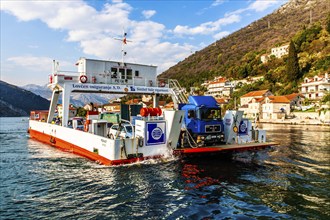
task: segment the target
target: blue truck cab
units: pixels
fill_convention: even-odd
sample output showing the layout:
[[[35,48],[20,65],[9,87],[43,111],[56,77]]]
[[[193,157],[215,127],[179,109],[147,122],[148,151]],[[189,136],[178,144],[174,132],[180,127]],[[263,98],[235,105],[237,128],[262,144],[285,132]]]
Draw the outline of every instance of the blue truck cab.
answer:
[[[179,109],[185,111],[185,115],[184,119],[185,125],[187,130],[198,145],[198,146],[202,146],[214,144],[222,144],[224,141],[224,125],[223,120],[221,116],[221,109],[219,105],[216,101],[213,96],[189,96],[187,104],[180,104]]]

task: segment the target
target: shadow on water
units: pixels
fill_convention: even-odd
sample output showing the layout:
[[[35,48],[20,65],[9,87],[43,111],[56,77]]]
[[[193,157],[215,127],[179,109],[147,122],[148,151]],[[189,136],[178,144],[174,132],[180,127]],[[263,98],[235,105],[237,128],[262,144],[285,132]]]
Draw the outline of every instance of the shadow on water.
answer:
[[[241,153],[233,155],[231,159],[220,157],[188,158],[150,161],[132,165],[113,167],[106,167],[72,154],[61,151],[30,139],[22,132],[15,132],[15,126],[11,125],[9,130],[1,130],[1,183],[0,218],[19,218],[26,219],[49,218],[96,219],[220,219],[228,218],[237,219],[329,219],[330,166],[329,131],[323,128],[267,125],[269,138],[280,143],[279,147],[255,153]],[[19,120],[17,126],[22,127]]]

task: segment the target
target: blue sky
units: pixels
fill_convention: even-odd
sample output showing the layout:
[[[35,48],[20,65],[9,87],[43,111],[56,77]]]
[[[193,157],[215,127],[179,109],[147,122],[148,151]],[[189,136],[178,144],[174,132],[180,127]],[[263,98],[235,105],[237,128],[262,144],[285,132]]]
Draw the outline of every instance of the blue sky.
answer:
[[[16,85],[36,84],[41,85],[46,84],[52,69],[52,59],[59,61],[61,70],[76,71],[75,62],[81,57],[101,59],[121,60],[121,43],[113,38],[121,38],[123,31],[127,32],[127,39],[131,41],[125,47],[126,54],[125,61],[157,65],[159,74],[197,51],[234,32],[256,20],[272,12],[289,0],[192,0],[188,1],[180,0],[141,0],[123,1],[119,0],[107,1],[93,1],[71,0],[53,1],[1,0],[1,80]]]

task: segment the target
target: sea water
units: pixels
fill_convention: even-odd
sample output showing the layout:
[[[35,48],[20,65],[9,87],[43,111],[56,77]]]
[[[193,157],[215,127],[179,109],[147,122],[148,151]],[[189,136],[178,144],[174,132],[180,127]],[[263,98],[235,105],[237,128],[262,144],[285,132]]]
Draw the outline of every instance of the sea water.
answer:
[[[169,160],[155,160],[132,165],[107,167],[73,154],[62,151],[29,138],[27,118],[0,118],[0,163],[1,167],[0,184],[0,219],[7,219],[172,219],[288,219],[330,219],[330,127],[287,125],[264,125],[269,140],[280,142],[279,146],[258,152],[240,153],[233,155],[230,159],[222,157],[176,158]]]

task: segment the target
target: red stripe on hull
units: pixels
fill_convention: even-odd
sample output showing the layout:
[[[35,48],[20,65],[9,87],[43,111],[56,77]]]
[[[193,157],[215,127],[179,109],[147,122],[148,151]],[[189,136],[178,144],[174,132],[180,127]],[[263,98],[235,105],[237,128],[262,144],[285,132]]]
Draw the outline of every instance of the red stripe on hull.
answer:
[[[203,154],[220,152],[224,152],[243,151],[254,150],[263,149],[272,146],[278,145],[278,143],[272,142],[268,143],[257,143],[251,144],[231,145],[226,145],[214,147],[210,147],[192,148],[178,149],[174,150],[174,154],[179,155],[198,154]]]
[[[54,147],[56,147],[64,151],[73,153],[87,158],[91,160],[99,162],[100,164],[107,165],[117,165],[128,164],[149,159],[154,159],[162,157],[160,155],[156,156],[148,157],[133,158],[127,159],[114,160],[110,160],[93,152],[91,152],[85,149],[71,143],[70,143],[58,138],[50,136],[50,135],[42,133],[38,131],[30,129],[29,131],[30,137],[39,141],[50,145]]]

